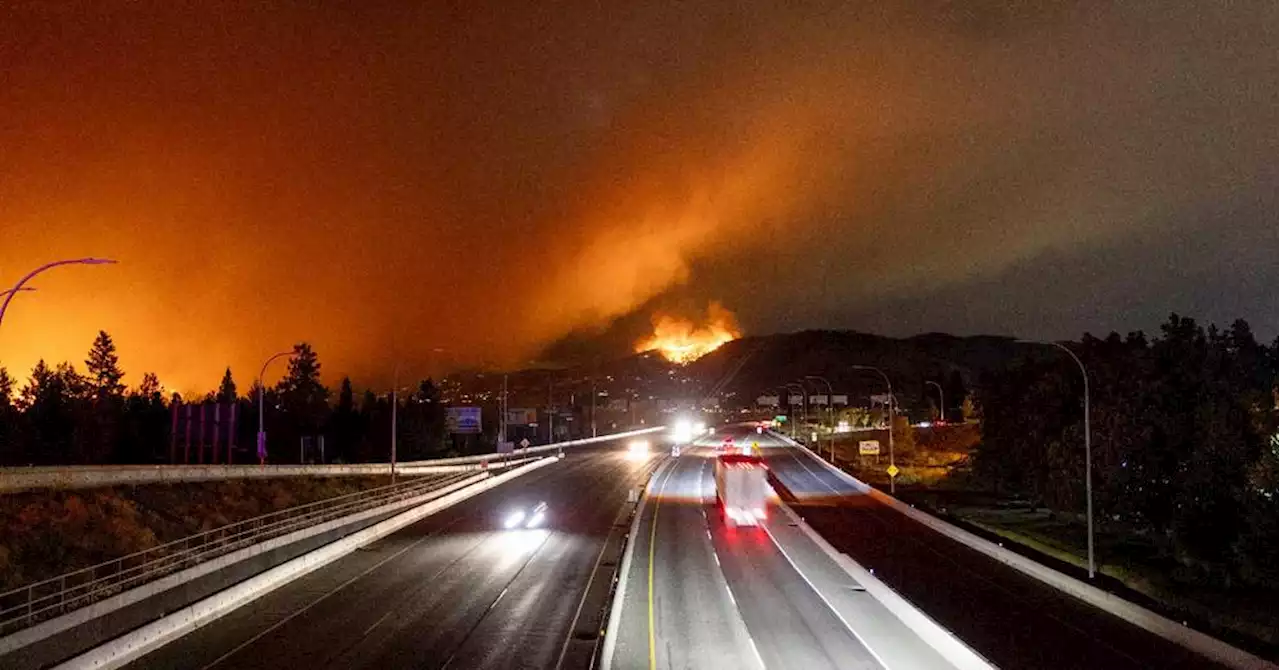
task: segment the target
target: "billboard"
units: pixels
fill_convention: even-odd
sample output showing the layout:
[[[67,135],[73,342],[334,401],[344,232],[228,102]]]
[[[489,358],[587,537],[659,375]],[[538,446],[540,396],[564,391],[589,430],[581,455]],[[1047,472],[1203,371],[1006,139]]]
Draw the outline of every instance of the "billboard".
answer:
[[[481,408],[474,406],[448,407],[446,419],[448,430],[452,433],[467,434],[481,432]]]
[[[508,408],[506,411],[506,421],[507,425],[537,425],[537,410],[530,408]]]
[[[864,440],[859,442],[859,453],[863,455],[878,455],[880,452],[880,446],[878,440]]]

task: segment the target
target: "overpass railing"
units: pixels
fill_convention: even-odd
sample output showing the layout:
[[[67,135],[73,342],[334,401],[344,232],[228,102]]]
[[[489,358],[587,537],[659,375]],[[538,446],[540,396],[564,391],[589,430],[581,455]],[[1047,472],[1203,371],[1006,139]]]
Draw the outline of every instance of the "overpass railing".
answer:
[[[167,575],[241,549],[315,525],[457,485],[475,478],[475,472],[409,478],[396,484],[365,490],[276,511],[228,524],[104,562],[0,593],[0,636],[19,630]]]
[[[126,484],[202,481],[249,478],[267,478],[305,476],[364,476],[390,474],[390,463],[363,463],[359,464],[310,465],[135,465],[0,467],[0,493],[47,488],[67,489]],[[510,453],[498,453],[397,463],[396,470],[408,474],[448,473],[483,470],[490,463],[524,454],[537,454],[662,431],[665,427],[656,427],[520,449]]]

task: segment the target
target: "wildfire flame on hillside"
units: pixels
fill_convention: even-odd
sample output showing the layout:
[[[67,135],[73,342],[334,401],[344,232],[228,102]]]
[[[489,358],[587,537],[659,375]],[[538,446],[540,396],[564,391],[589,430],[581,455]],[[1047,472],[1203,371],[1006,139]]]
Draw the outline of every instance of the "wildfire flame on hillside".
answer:
[[[636,343],[636,352],[657,351],[669,361],[680,364],[687,364],[715,350],[725,343],[737,339],[741,334],[734,315],[720,304],[714,302],[709,305],[705,325],[699,326],[689,319],[660,313],[653,318],[654,334]]]

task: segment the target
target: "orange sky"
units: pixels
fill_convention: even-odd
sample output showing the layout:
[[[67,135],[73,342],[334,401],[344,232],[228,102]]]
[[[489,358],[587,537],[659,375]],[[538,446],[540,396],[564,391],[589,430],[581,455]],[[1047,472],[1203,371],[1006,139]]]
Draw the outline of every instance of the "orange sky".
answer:
[[[48,260],[89,255],[118,259],[116,266],[59,268],[33,281],[38,291],[17,296],[0,330],[0,363],[23,379],[38,358],[81,361],[98,328],[115,336],[130,385],[152,370],[173,390],[199,393],[213,388],[226,364],[246,387],[264,358],[305,338],[315,344],[330,382],[343,372],[370,382],[386,379],[398,360],[410,377],[464,364],[519,364],[558,338],[673,299],[722,300],[748,332],[809,327],[1034,330],[1046,322],[1070,337],[1093,321],[1124,328],[1127,302],[1081,312],[1104,296],[1157,290],[1176,299],[1149,307],[1155,316],[1179,307],[1190,246],[1159,252],[1168,266],[1155,278],[1109,262],[1098,284],[1055,299],[1069,317],[1038,311],[1047,289],[1002,279],[1002,274],[1049,257],[1066,264],[1180,237],[1155,232],[1226,219],[1240,276],[1220,277],[1216,264],[1187,281],[1185,301],[1239,313],[1275,294],[1275,267],[1248,255],[1274,234],[1274,72],[1240,55],[1274,49],[1274,22],[1191,2],[1118,8],[1087,15],[1066,10],[926,3],[917,9],[691,6],[461,7],[366,3],[295,9],[234,2],[201,3],[200,9],[145,2],[91,9],[40,2],[0,9],[7,40],[0,50],[0,286]],[[986,281],[983,307],[943,310],[875,309]]]

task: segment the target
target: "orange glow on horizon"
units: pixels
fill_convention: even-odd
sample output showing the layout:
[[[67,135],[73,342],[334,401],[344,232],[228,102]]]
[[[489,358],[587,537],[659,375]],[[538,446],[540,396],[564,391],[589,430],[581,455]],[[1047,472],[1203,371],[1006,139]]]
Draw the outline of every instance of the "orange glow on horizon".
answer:
[[[654,317],[654,334],[636,343],[636,352],[657,351],[672,363],[687,364],[713,351],[728,342],[739,338],[741,333],[733,313],[714,301],[709,307],[705,325],[699,326],[689,319],[662,314]]]

